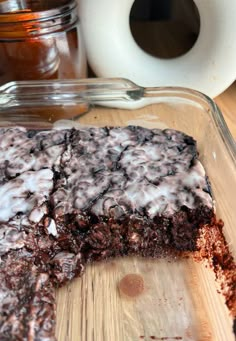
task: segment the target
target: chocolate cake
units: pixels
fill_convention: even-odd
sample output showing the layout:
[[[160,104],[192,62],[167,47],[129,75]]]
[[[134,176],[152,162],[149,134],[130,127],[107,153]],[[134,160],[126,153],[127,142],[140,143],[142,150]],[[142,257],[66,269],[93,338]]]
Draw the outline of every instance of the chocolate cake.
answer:
[[[198,159],[196,144],[193,138],[175,130],[147,129],[135,126],[123,127],[88,128],[40,131],[27,130],[21,127],[0,129],[0,310],[0,341],[25,340],[50,341],[55,340],[54,331],[55,321],[54,288],[63,284],[74,277],[82,274],[87,263],[117,256],[133,255],[159,257],[169,250],[194,251],[197,246],[197,237],[202,226],[210,222],[214,214],[214,209],[210,186],[203,167]]]

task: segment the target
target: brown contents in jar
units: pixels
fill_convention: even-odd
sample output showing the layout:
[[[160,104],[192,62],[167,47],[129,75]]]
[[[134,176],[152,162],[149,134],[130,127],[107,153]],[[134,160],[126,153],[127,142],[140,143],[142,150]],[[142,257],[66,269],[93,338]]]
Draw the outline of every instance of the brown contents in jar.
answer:
[[[57,47],[53,38],[47,39],[37,38],[16,42],[5,42],[0,43],[0,54],[3,59],[1,63],[0,70],[0,75],[5,76],[10,79],[21,80],[28,79],[26,80],[44,79],[57,78],[57,74],[58,66],[60,61]]]
[[[57,2],[55,9],[55,2],[48,1],[48,8],[40,7],[42,2],[26,2],[27,8],[15,10],[9,8],[9,13],[5,14],[0,5],[0,56],[1,60],[0,67],[0,85],[10,81],[21,80],[60,79],[71,79],[75,78],[86,77],[87,72],[86,67],[84,50],[80,38],[80,30],[77,13],[76,1],[65,0]]]

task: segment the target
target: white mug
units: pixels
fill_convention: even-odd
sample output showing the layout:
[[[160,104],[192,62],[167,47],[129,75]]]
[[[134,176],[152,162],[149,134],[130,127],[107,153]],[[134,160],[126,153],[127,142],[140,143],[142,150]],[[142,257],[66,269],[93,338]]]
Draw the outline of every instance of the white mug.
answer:
[[[185,54],[179,57],[171,59],[162,59],[149,55],[140,48],[134,40],[130,30],[129,21],[130,13],[134,0],[79,0],[79,6],[80,16],[89,64],[98,77],[122,77],[127,78],[142,86],[180,86],[195,89],[213,97],[221,93],[236,79],[236,0],[194,0],[200,14],[200,33],[194,46]]]

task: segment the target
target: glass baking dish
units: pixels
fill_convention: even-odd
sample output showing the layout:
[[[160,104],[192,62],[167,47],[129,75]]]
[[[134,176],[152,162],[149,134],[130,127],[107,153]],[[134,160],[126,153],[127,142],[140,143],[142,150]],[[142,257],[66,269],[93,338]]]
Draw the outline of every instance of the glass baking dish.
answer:
[[[191,258],[179,259],[173,261],[132,258],[124,258],[88,266],[86,273],[82,278],[75,279],[68,285],[57,291],[57,333],[58,341],[111,341],[166,340],[233,341],[232,319],[225,305],[223,295],[218,293],[219,287],[211,270],[203,264],[194,262]],[[12,82],[0,87],[0,126],[21,125],[36,129],[49,129],[53,127],[77,127],[81,125],[110,126],[139,125],[151,128],[173,128],[184,132],[194,137],[197,141],[201,160],[211,181],[216,207],[217,216],[225,221],[224,233],[234,257],[236,257],[236,206],[235,202],[236,184],[236,150],[235,143],[226,125],[220,110],[212,100],[198,92],[181,88],[142,88],[125,79],[88,79],[77,81],[69,81]],[[125,275],[134,273],[142,276],[144,283],[144,292],[138,297],[131,299],[121,296],[117,285]]]

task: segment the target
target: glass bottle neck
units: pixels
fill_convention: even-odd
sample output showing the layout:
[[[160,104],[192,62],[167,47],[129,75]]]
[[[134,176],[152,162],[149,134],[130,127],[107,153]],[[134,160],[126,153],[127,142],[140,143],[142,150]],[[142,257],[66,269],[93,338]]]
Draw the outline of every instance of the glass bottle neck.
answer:
[[[27,9],[27,5],[25,0],[10,0],[12,1],[6,0],[0,0],[0,13],[8,13],[12,12],[21,11],[25,9]]]
[[[77,4],[76,0],[65,1],[57,1],[58,7],[53,8],[53,2],[55,6],[55,1],[42,1],[12,0],[8,1],[4,0],[0,0],[0,40],[22,39],[60,32],[69,30],[77,22],[78,18]],[[39,4],[44,3],[43,6]]]

